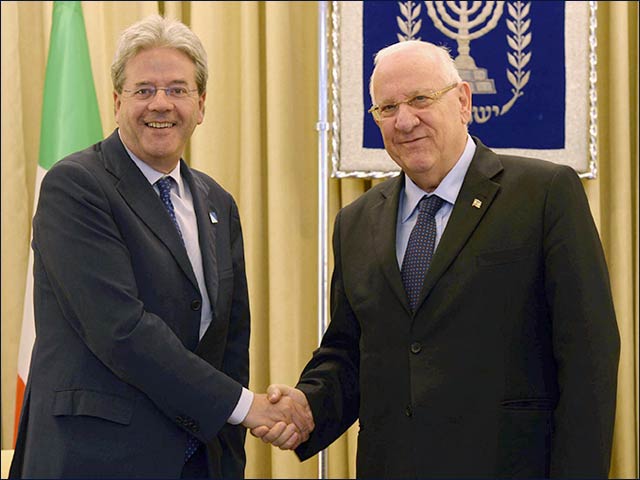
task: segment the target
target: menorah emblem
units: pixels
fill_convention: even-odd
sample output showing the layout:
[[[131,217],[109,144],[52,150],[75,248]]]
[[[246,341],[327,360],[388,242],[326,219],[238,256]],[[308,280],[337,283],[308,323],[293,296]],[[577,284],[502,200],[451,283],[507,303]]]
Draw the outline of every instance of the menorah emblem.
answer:
[[[465,1],[425,1],[428,14],[432,20],[435,27],[445,35],[457,41],[458,55],[455,59],[456,66],[462,79],[470,84],[473,93],[482,94],[492,94],[496,93],[494,80],[488,77],[487,69],[477,67],[475,61],[470,53],[470,41],[485,35],[496,27],[498,21],[502,15],[505,1],[475,1],[471,2]],[[454,19],[449,10],[459,18]]]

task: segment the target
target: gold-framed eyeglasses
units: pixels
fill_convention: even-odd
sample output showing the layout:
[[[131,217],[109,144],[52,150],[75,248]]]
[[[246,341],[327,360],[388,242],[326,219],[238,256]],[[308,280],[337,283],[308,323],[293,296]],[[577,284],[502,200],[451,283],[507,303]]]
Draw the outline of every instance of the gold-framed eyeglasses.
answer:
[[[380,120],[394,117],[397,113],[401,104],[406,104],[418,111],[425,110],[446,93],[459,85],[459,83],[457,82],[438,90],[426,93],[420,93],[406,100],[394,103],[390,103],[379,105],[372,105],[368,112],[371,113],[376,120]]]
[[[127,97],[143,101],[154,98],[158,91],[160,90],[164,91],[166,96],[171,99],[178,100],[184,99],[192,96],[193,93],[198,91],[198,89],[189,89],[184,86],[174,86],[162,88],[153,86],[146,86],[130,90],[126,89],[123,89],[123,94]]]

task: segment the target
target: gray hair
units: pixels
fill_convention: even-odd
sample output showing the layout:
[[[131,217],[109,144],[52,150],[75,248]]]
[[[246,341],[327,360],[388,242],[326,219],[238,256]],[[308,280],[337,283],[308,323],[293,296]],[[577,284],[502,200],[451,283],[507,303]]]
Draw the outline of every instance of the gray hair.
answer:
[[[425,57],[436,60],[441,68],[441,72],[447,83],[462,82],[461,78],[448,48],[444,46],[439,46],[429,42],[414,40],[409,40],[396,43],[379,50],[374,57],[374,69],[370,78],[369,87],[370,95],[373,103],[375,103],[373,92],[373,81],[379,62],[384,58],[397,52],[412,49],[420,51],[424,53]]]
[[[154,14],[132,25],[122,32],[118,44],[111,67],[111,74],[113,86],[116,92],[121,93],[125,79],[124,73],[127,62],[143,50],[160,47],[166,47],[173,48],[185,54],[194,62],[196,69],[196,82],[199,94],[202,95],[206,90],[208,76],[207,55],[199,38],[183,23]]]

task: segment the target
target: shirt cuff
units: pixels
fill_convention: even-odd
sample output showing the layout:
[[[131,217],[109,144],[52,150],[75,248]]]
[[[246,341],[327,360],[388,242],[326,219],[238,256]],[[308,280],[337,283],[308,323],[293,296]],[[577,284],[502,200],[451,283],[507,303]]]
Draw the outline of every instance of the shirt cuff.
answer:
[[[250,408],[253,401],[254,395],[251,391],[243,387],[241,395],[237,404],[227,421],[229,424],[236,425],[242,423],[245,419],[248,413]]]

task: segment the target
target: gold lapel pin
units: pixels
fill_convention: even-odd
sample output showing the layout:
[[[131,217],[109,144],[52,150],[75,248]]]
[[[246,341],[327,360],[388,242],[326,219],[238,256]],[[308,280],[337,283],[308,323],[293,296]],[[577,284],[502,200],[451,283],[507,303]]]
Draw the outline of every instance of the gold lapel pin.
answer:
[[[474,207],[479,209],[481,207],[482,203],[483,202],[476,198],[476,199],[473,200],[472,205]]]

